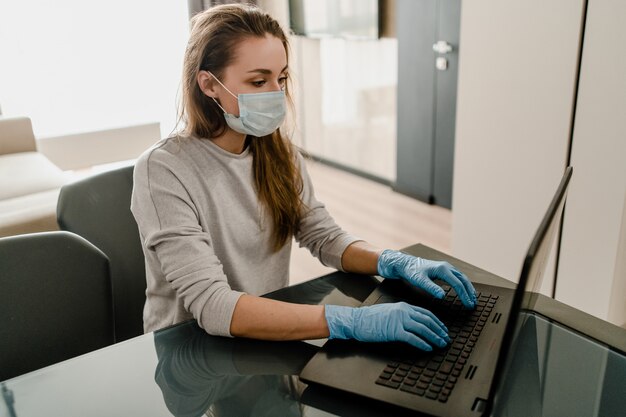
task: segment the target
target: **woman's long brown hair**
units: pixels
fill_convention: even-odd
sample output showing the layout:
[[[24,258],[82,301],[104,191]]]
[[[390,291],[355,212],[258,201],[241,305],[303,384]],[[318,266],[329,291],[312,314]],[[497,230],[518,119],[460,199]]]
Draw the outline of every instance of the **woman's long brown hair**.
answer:
[[[191,32],[184,58],[183,79],[183,90],[180,119],[185,125],[185,134],[201,139],[217,137],[224,133],[226,125],[222,110],[208,97],[201,91],[197,82],[197,75],[200,70],[206,70],[221,79],[224,70],[233,60],[233,52],[237,44],[247,37],[264,37],[269,34],[282,41],[288,59],[288,41],[281,27],[273,18],[256,7],[237,4],[214,6],[194,16],[191,22]],[[255,184],[260,201],[273,220],[273,247],[276,252],[297,232],[304,207],[300,197],[302,189],[302,178],[296,163],[295,147],[277,130],[271,134],[264,137],[256,137],[248,136],[248,145],[253,156],[253,168]],[[287,86],[286,97],[291,101]]]

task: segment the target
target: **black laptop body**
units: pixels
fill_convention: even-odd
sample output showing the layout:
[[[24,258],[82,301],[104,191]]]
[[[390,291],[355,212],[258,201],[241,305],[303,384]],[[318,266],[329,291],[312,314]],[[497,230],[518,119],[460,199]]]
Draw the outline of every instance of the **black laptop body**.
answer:
[[[533,296],[539,289],[548,258],[559,229],[568,185],[573,169],[568,167],[527,252],[517,286],[513,283],[511,288],[475,283],[479,303],[475,310],[465,310],[448,286],[441,285],[448,292],[444,300],[435,300],[401,280],[384,280],[361,305],[365,306],[382,303],[403,301],[429,309],[445,323],[453,340],[447,348],[424,352],[403,343],[366,343],[349,340],[329,340],[307,364],[299,376],[306,382],[331,387],[434,416],[481,416],[489,413],[501,382],[504,366],[520,325],[520,312],[532,309]],[[490,273],[460,261],[449,261],[471,279],[476,276],[498,278]]]

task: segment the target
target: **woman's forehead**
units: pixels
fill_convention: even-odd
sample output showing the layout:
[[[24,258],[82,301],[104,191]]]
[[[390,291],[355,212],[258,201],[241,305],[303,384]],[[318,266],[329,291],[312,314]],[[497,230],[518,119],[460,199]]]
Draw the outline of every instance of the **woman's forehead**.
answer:
[[[251,74],[260,72],[265,73],[281,73],[287,65],[287,56],[284,45],[280,39],[269,34],[264,37],[247,37],[238,43],[234,52],[234,58],[229,68],[236,71]]]

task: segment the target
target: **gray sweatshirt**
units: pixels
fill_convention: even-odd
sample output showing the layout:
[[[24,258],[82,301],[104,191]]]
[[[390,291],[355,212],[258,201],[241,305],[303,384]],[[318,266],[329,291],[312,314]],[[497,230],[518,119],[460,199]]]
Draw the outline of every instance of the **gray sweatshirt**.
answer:
[[[261,295],[288,285],[291,240],[277,252],[272,251],[272,222],[260,203],[253,182],[252,155],[247,148],[242,154],[232,154],[206,139],[180,137],[164,139],[143,154],[136,163],[131,208],[138,225],[146,262],[147,298],[144,310],[144,329],[147,333],[194,317],[209,334],[230,336],[230,324],[235,306],[241,294]],[[327,266],[341,270],[341,257],[347,246],[357,240],[340,229],[329,215],[323,204],[317,201],[302,157],[298,154],[297,162],[304,182],[301,198],[310,211],[303,217],[296,240]]]

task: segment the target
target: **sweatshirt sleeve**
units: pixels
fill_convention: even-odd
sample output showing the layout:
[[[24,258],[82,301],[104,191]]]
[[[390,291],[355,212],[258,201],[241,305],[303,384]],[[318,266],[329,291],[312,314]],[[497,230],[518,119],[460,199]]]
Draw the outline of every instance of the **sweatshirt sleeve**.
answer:
[[[168,154],[158,148],[140,158],[135,167],[134,182],[131,209],[137,222],[145,251],[154,253],[163,275],[182,301],[185,309],[189,311],[207,333],[222,336],[230,336],[230,325],[235,306],[239,298],[243,293],[232,290],[229,285],[221,263],[214,253],[209,233],[203,230],[199,223],[197,210],[192,197],[169,163]]]
[[[324,204],[316,199],[314,192],[313,185],[308,173],[303,157],[298,152],[298,158],[297,163],[300,169],[303,181],[302,200],[305,205],[305,209],[304,215],[301,221],[299,230],[296,234],[295,238],[301,247],[305,247],[326,266],[327,266],[343,271],[341,260],[342,254],[348,246],[356,241],[361,240],[343,231],[335,222],[326,209]]]

